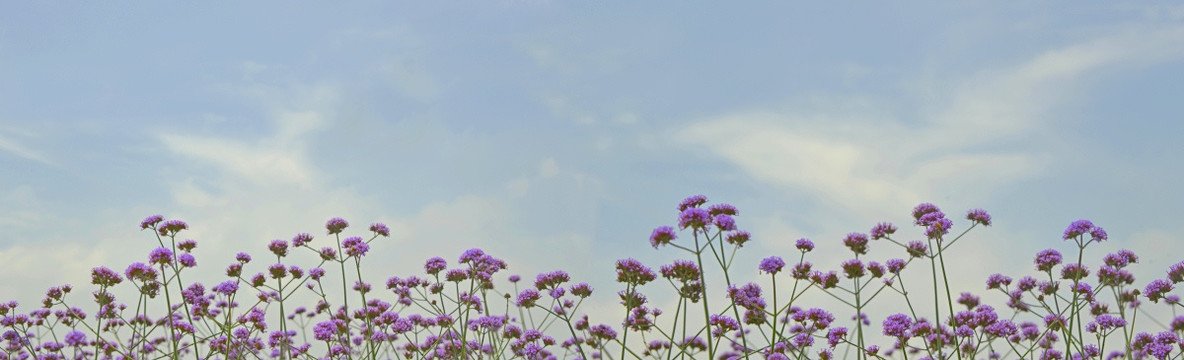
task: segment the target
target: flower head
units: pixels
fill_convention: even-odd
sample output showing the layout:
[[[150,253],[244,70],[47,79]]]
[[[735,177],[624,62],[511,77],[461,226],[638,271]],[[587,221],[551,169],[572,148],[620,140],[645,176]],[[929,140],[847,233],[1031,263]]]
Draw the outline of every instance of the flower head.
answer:
[[[921,224],[921,218],[927,214],[934,212],[940,212],[940,209],[935,205],[931,203],[923,203],[918,205],[914,208],[912,213],[913,217],[916,221],[916,225],[929,226],[926,224]]]
[[[1055,266],[1062,262],[1062,255],[1054,249],[1046,249],[1038,253],[1034,261],[1039,271],[1050,271]]]
[[[92,284],[108,287],[116,285],[122,282],[122,277],[114,271],[106,267],[97,267],[92,269]]]
[[[161,236],[174,236],[179,232],[188,228],[187,224],[183,221],[179,220],[170,220],[162,222],[157,228],[158,232]]]
[[[390,229],[385,224],[381,223],[374,223],[370,225],[369,230],[374,233],[385,237],[389,237],[390,233]]]
[[[1146,286],[1144,293],[1152,302],[1156,302],[1165,295],[1165,294],[1173,289],[1172,283],[1163,279],[1156,279]]]
[[[719,203],[721,204],[714,204],[708,208],[709,213],[713,216],[723,214],[731,216],[735,216],[738,215],[738,211],[733,205],[727,204]]]
[[[268,246],[268,249],[278,257],[285,257],[288,253],[288,244],[285,240],[277,239],[271,241]]]
[[[905,267],[907,263],[904,259],[888,259],[885,264],[887,271],[893,274],[899,274]]]
[[[624,259],[618,260],[616,264],[617,274],[617,281],[620,282],[635,285],[642,285],[655,279],[656,275],[652,270],[633,258]]]
[[[868,236],[864,234],[860,233],[850,233],[843,239],[843,244],[856,254],[866,254],[867,250]]]
[[[771,256],[764,259],[760,262],[759,269],[764,272],[770,274],[775,274],[781,270],[785,265],[783,259],[777,256]]]
[[[966,220],[970,220],[970,221],[983,226],[991,226],[991,214],[987,214],[987,211],[982,209],[975,209],[966,212]]]
[[[742,247],[745,243],[749,241],[750,237],[749,233],[745,231],[735,231],[728,234],[725,238],[725,242],[736,245],[738,247]]]
[[[339,217],[335,217],[327,221],[326,226],[329,235],[341,233],[344,229],[348,227],[349,225],[347,221]]]
[[[707,198],[702,195],[694,195],[687,198],[680,203],[678,207],[678,211],[683,212],[689,208],[696,208],[701,205],[707,202]]]
[[[795,247],[803,252],[809,252],[813,250],[815,246],[813,242],[805,238],[801,238],[796,241]]]
[[[914,258],[926,256],[928,253],[928,246],[924,242],[918,241],[913,241],[908,243],[906,247],[907,252],[910,256]]]
[[[150,263],[157,264],[171,264],[173,260],[173,255],[172,251],[167,248],[162,247],[158,247],[149,254]]]
[[[865,276],[865,269],[863,263],[858,259],[849,259],[851,260],[844,261],[841,266],[847,278],[859,278]]]
[[[896,232],[897,228],[896,226],[890,223],[886,222],[881,222],[876,225],[871,229],[870,234],[873,240],[877,240],[881,239],[886,238],[890,235]]]
[[[661,226],[654,229],[650,237],[650,243],[655,249],[668,244],[677,238],[677,236],[672,226]]]
[[[427,260],[424,266],[426,272],[433,275],[437,274],[446,268],[447,264],[446,260],[441,257],[434,257]]]
[[[679,223],[680,228],[685,229],[689,227],[695,229],[702,229],[708,224],[712,224],[712,217],[707,211],[699,208],[688,208],[680,213],[679,218],[680,218]]]

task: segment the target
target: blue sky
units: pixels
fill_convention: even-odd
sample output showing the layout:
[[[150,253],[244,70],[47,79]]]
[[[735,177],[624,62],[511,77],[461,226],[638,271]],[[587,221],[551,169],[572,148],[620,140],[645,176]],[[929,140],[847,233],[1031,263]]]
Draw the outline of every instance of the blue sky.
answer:
[[[908,225],[908,211],[919,202],[934,202],[953,215],[981,206],[995,215],[996,226],[975,232],[960,251],[971,260],[955,274],[957,287],[979,291],[988,272],[1028,273],[1034,251],[1051,247],[1068,251],[1059,234],[1072,221],[1084,217],[1108,229],[1112,240],[1091,257],[1126,247],[1145,256],[1138,270],[1153,277],[1180,259],[1177,225],[1184,208],[1180,184],[1184,103],[1184,7],[1170,2],[998,3],[821,4],[768,2],[721,6],[681,3],[608,4],[535,1],[491,1],[470,3],[362,2],[329,7],[281,2],[210,4],[11,3],[0,5],[0,269],[0,293],[32,304],[46,287],[65,282],[84,284],[91,266],[121,268],[148,255],[153,239],[136,227],[142,217],[156,213],[190,222],[200,264],[215,274],[239,251],[263,252],[267,241],[301,232],[321,233],[325,219],[341,215],[358,226],[381,220],[393,227],[393,237],[376,246],[372,270],[382,274],[415,272],[431,255],[454,259],[467,248],[480,247],[511,262],[511,271],[527,276],[561,267],[603,289],[613,289],[611,262],[629,255],[657,265],[682,255],[651,250],[645,239],[654,227],[676,223],[674,207],[684,196],[699,194],[740,207],[739,225],[755,235],[744,256],[791,255],[792,240],[806,236],[822,244],[821,264],[834,269],[843,258],[839,241],[849,231],[866,231],[879,220]],[[894,257],[899,250],[877,244]]]

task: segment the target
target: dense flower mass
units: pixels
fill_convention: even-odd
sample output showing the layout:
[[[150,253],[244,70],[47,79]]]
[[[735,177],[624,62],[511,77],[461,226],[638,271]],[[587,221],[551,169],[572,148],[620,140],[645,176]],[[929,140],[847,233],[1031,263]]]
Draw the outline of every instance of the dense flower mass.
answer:
[[[524,286],[519,275],[500,276],[507,263],[476,248],[463,251],[451,268],[443,256],[427,257],[420,275],[387,277],[384,292],[372,287],[361,263],[402,259],[367,259],[372,240],[391,234],[386,224],[372,223],[367,238],[346,234],[348,223],[335,217],[324,225],[332,237],[323,247],[310,247],[311,234],[268,242],[264,264],[252,264],[251,254],[239,253],[225,270],[226,277],[210,286],[195,281],[197,241],[175,238],[188,224],[156,215],[145,218],[139,227],[154,230],[148,261],[131,263],[122,274],[103,266],[91,269],[92,291],[80,301],[70,285],[49,287],[39,307],[24,312],[15,302],[0,303],[0,359],[238,358],[431,359],[493,358],[554,359],[883,359],[996,359],[1033,358],[1066,360],[1180,358],[1184,316],[1142,321],[1152,306],[1181,307],[1175,284],[1184,282],[1184,261],[1170,266],[1162,278],[1137,282],[1129,267],[1140,261],[1133,251],[1123,249],[1103,256],[1086,251],[1086,245],[1109,239],[1105,230],[1086,220],[1075,221],[1062,234],[1073,254],[1047,249],[1035,254],[1036,276],[985,275],[986,294],[952,291],[946,271],[966,260],[950,247],[970,240],[944,239],[954,225],[937,206],[924,202],[912,210],[916,233],[892,236],[902,230],[880,221],[866,234],[856,232],[820,245],[829,250],[840,243],[855,254],[840,262],[828,254],[818,259],[813,242],[801,237],[789,247],[771,241],[755,267],[741,262],[757,260],[740,252],[753,235],[737,229],[735,206],[708,202],[699,194],[678,204],[677,226],[658,226],[648,235],[652,248],[686,255],[654,270],[633,258],[616,260],[617,290],[607,293],[620,299],[619,313],[600,320],[580,307],[593,296],[593,286],[562,270],[541,273]],[[968,211],[966,229],[992,225],[992,217],[980,208]],[[909,308],[881,319],[874,311],[894,298]],[[680,230],[693,232],[694,243],[673,244]],[[914,308],[916,296],[932,305]],[[664,288],[670,296],[647,297]],[[312,299],[314,303],[294,304],[298,299]],[[825,304],[826,308],[807,308],[806,304]],[[1085,261],[1102,257],[1100,265]]]

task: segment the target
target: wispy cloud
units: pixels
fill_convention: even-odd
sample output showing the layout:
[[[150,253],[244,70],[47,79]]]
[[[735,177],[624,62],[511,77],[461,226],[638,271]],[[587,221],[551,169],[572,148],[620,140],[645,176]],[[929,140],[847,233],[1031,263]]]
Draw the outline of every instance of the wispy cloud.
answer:
[[[1038,175],[1051,155],[1038,148],[983,149],[983,145],[1011,139],[1022,134],[1054,128],[1060,120],[1052,114],[1056,108],[1067,105],[1086,79],[1101,73],[1116,72],[1132,67],[1181,58],[1184,54],[1176,44],[1184,43],[1184,28],[1134,29],[1089,41],[1043,52],[1011,68],[986,70],[961,81],[948,96],[939,96],[940,104],[924,106],[936,110],[923,114],[921,123],[891,118],[876,113],[891,114],[889,109],[869,109],[853,117],[848,109],[825,109],[817,113],[762,110],[737,112],[716,117],[678,129],[678,137],[687,145],[704,148],[738,166],[755,179],[781,186],[786,192],[810,194],[845,211],[871,216],[887,213],[893,209],[972,188],[979,198],[989,196],[990,191],[1022,178]]]
[[[0,134],[0,150],[24,159],[41,163],[46,165],[57,166],[57,164],[49,158],[40,152],[29,148]]]

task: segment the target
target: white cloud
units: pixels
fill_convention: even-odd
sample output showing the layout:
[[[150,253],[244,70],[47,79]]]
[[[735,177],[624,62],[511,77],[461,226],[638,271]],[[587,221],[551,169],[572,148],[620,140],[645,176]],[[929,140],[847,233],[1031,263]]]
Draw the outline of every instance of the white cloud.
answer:
[[[0,150],[4,151],[24,159],[38,162],[47,165],[56,166],[56,163],[40,152],[29,148],[15,141],[0,135]]]
[[[820,113],[785,111],[743,111],[712,118],[678,129],[676,138],[693,147],[701,147],[735,164],[755,179],[776,185],[789,192],[811,194],[845,211],[872,216],[942,195],[955,194],[985,198],[991,190],[1025,177],[1037,175],[1048,156],[1037,149],[983,150],[978,147],[1055,126],[1058,119],[1050,114],[1082,86],[1082,81],[1101,73],[1183,57],[1184,27],[1161,29],[1134,29],[1102,38],[1044,52],[1019,65],[1007,69],[982,71],[953,88],[951,95],[938,97],[939,101],[918,125],[882,116],[891,113],[887,108],[865,109],[863,115],[844,108],[826,108]]]

